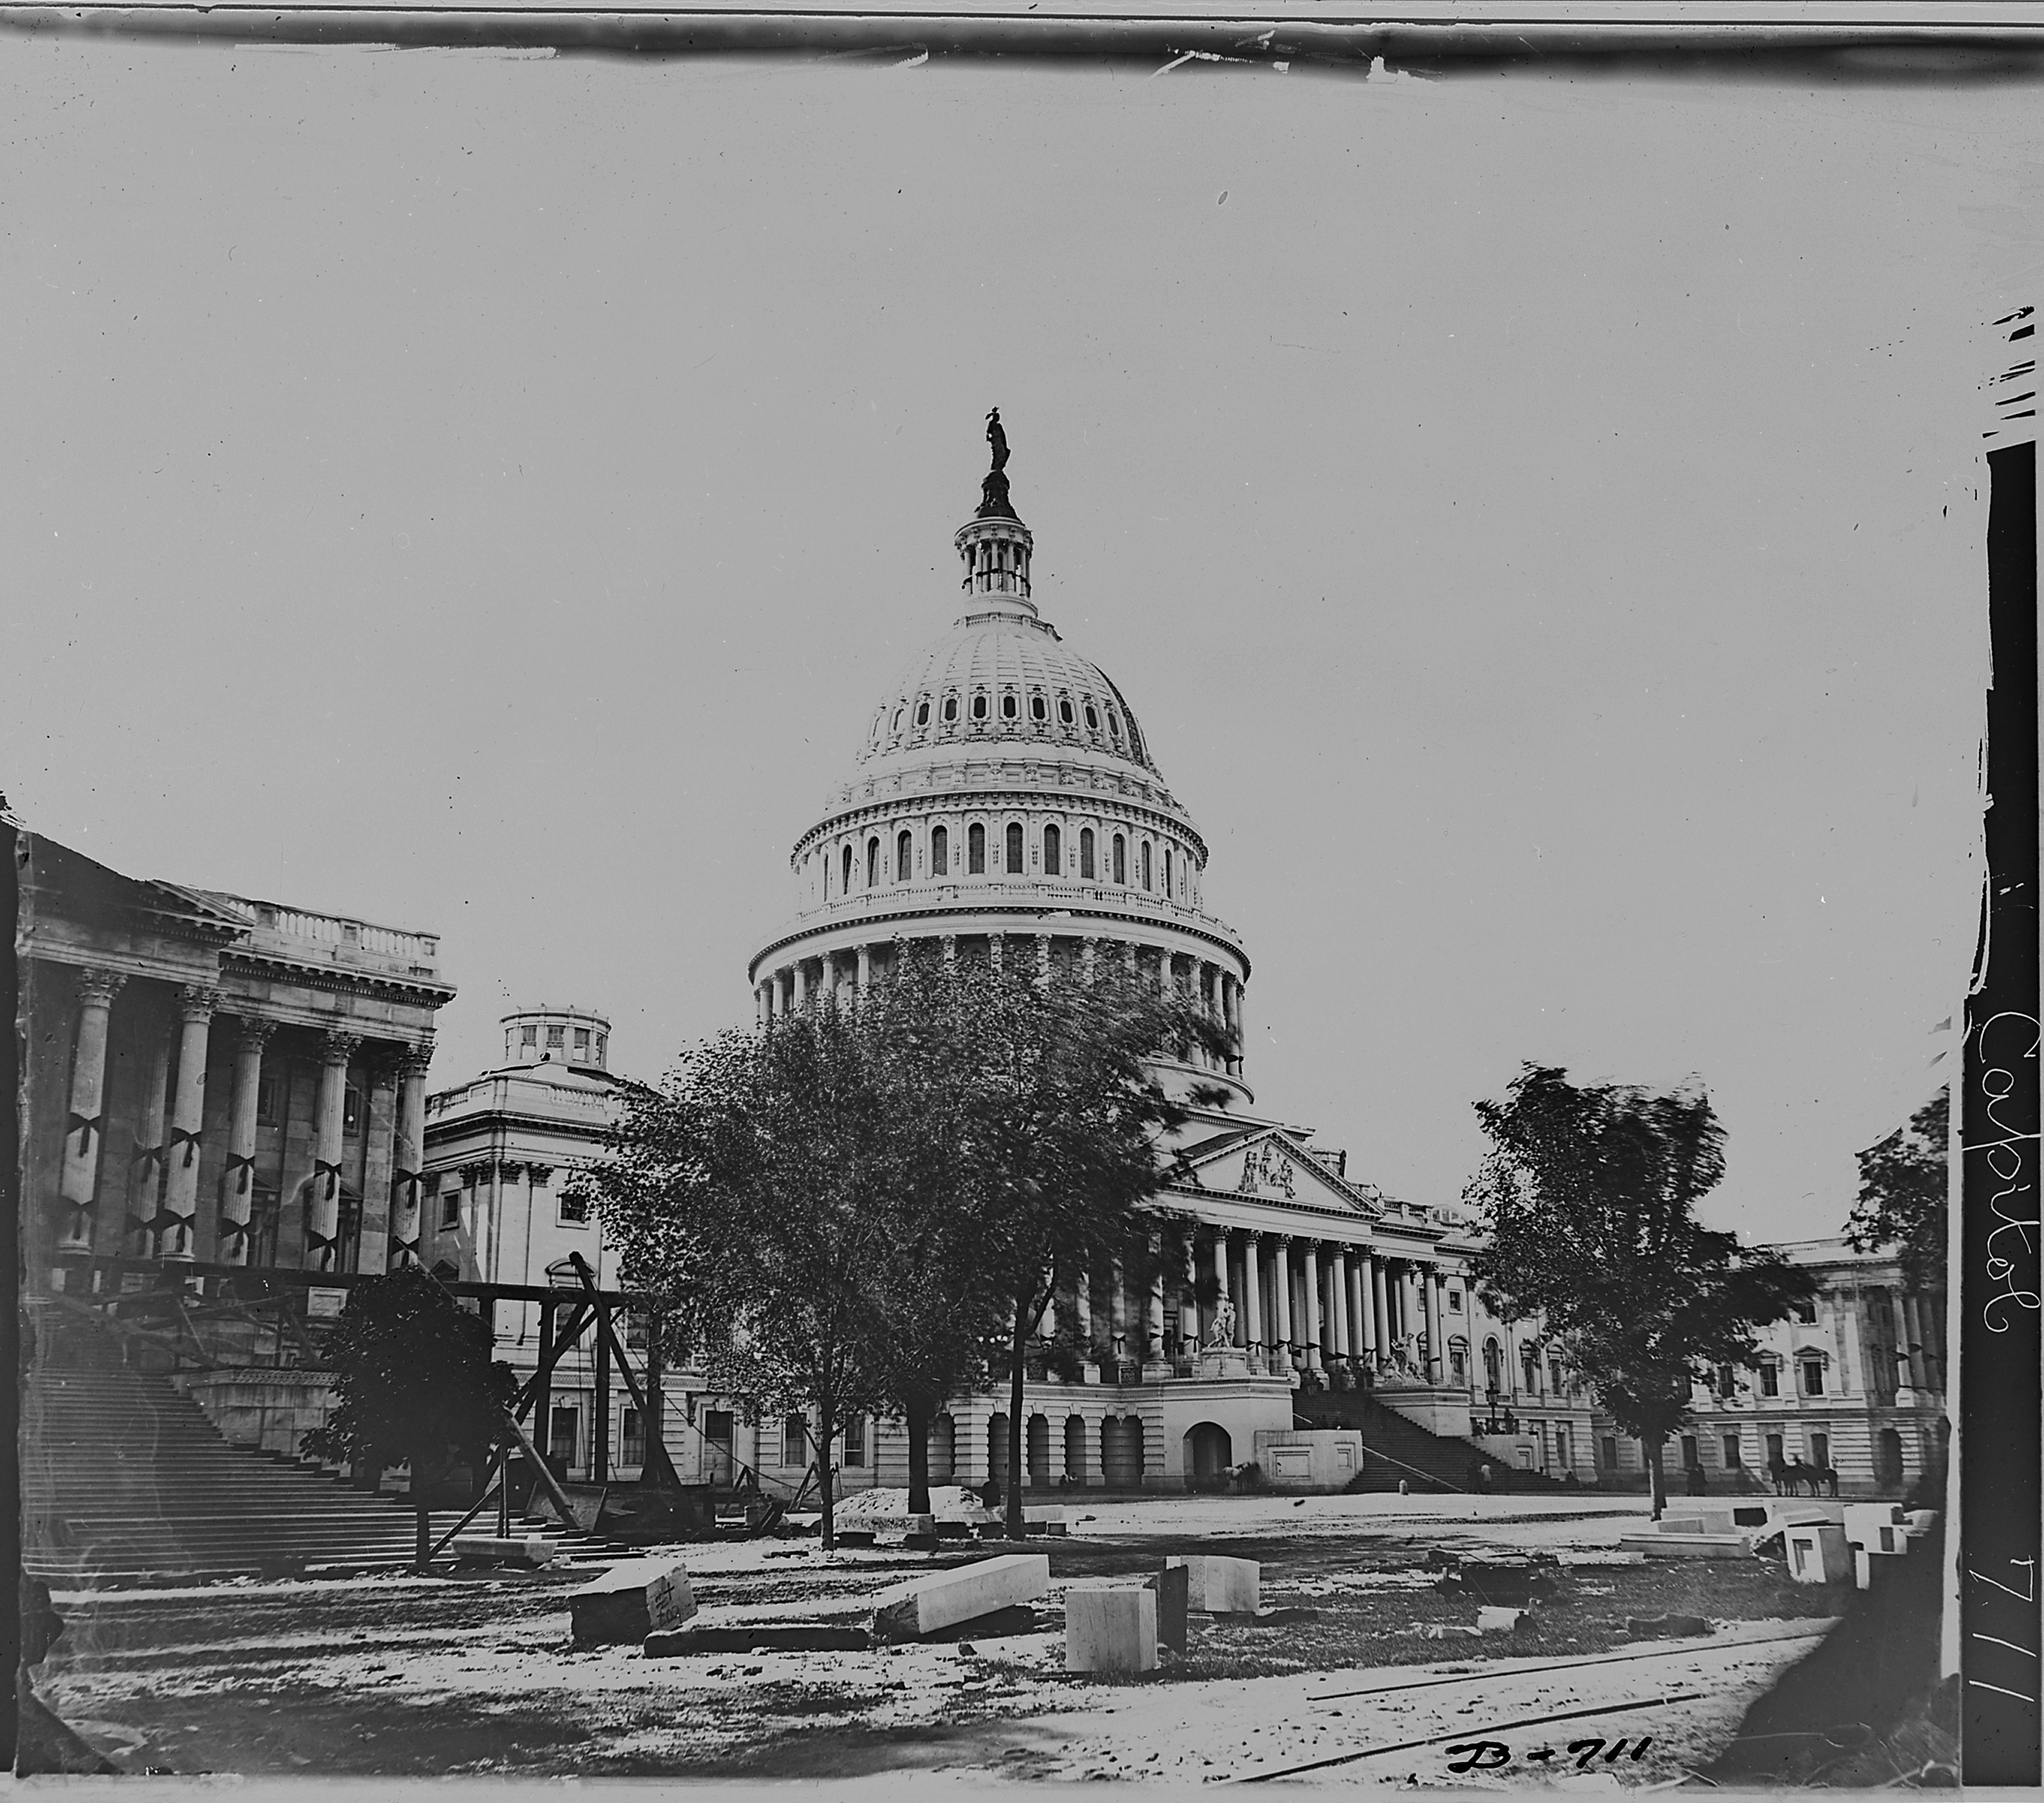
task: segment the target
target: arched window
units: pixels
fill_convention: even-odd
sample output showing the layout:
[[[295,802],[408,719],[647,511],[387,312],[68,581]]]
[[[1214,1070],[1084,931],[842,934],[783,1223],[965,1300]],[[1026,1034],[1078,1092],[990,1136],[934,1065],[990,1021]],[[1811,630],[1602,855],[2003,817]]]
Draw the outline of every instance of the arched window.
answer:
[[[905,711],[903,708],[897,707],[892,721],[890,731],[898,734],[901,727]]]
[[[1061,874],[1061,831],[1055,824],[1045,827],[1043,842],[1043,859],[1045,874],[1053,876]]]
[[[847,843],[843,850],[840,895],[849,896],[851,886],[853,853],[851,847]]]
[[[947,830],[939,824],[932,830],[931,846],[931,865],[932,876],[943,876],[948,874],[948,845]]]
[[[1047,705],[1043,696],[1039,692],[1032,695],[1031,704],[1032,719],[1039,723],[1045,721],[1047,716]]]
[[[1087,827],[1082,830],[1080,839],[1080,876],[1082,880],[1092,880],[1095,874],[1095,837],[1093,829]]]
[[[896,882],[905,883],[909,880],[912,875],[912,842],[911,832],[905,828],[897,833],[896,846]]]
[[[946,723],[955,723],[958,717],[958,698],[955,694],[945,696],[943,708],[943,718]]]
[[[1503,1390],[1502,1350],[1499,1342],[1493,1337],[1485,1339],[1483,1351],[1487,1391],[1495,1393]]]
[[[1005,719],[1013,720],[1017,715],[1017,699],[1012,692],[1007,692],[1002,696],[1001,707],[1002,717]]]
[[[970,827],[968,834],[968,874],[984,874],[986,870],[986,831],[983,825],[975,823]]]
[[[1011,823],[1006,829],[1006,872],[1011,874],[1022,874],[1024,868],[1024,831],[1019,823]]]
[[[1118,740],[1120,735],[1120,727],[1117,714],[1112,709],[1108,709],[1107,717],[1110,734]]]
[[[987,716],[987,698],[984,693],[974,695],[972,703],[972,718],[976,721],[984,720]]]
[[[1146,839],[1141,847],[1140,870],[1142,886],[1147,890],[1152,888],[1153,879],[1151,842]]]
[[[1061,699],[1058,704],[1060,723],[1068,727],[1074,724],[1074,712],[1072,704],[1069,699]]]
[[[1126,842],[1124,834],[1116,832],[1112,839],[1112,878],[1116,884],[1125,884],[1127,881],[1126,858]]]
[[[876,836],[869,838],[866,850],[865,880],[866,887],[870,889],[878,886],[878,880],[879,841]]]
[[[1521,1348],[1521,1360],[1524,1391],[1529,1394],[1537,1393],[1539,1387],[1539,1371],[1537,1356],[1531,1347]]]
[[[928,699],[924,698],[918,703],[915,717],[915,724],[919,728],[927,727],[929,720],[930,706]]]

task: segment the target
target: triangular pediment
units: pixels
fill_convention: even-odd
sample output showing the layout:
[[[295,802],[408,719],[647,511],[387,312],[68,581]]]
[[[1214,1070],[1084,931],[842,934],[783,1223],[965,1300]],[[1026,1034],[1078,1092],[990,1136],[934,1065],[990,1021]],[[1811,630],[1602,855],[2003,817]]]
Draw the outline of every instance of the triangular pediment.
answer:
[[[1361,1189],[1335,1174],[1302,1143],[1281,1128],[1273,1128],[1226,1136],[1189,1150],[1184,1159],[1185,1179],[1207,1191],[1239,1196],[1250,1199],[1342,1208],[1368,1218],[1382,1212]]]

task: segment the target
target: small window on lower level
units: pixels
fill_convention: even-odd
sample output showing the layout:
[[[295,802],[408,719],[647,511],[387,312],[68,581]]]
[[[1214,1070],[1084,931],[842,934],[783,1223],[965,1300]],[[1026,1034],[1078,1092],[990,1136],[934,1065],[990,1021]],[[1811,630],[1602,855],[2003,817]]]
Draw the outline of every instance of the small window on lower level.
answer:
[[[460,1225],[462,1192],[456,1189],[443,1191],[440,1199],[440,1227],[442,1231],[456,1230]]]
[[[563,1191],[559,1199],[559,1221],[563,1226],[583,1226],[588,1225],[591,1211],[590,1199],[586,1192],[571,1190]]]
[[[358,1136],[361,1130],[363,1115],[363,1099],[360,1090],[352,1084],[344,1088],[343,1130],[344,1136]]]
[[[260,1077],[258,1088],[257,1118],[259,1124],[275,1125],[282,1122],[285,1106],[285,1087],[282,1073],[269,1073]]]

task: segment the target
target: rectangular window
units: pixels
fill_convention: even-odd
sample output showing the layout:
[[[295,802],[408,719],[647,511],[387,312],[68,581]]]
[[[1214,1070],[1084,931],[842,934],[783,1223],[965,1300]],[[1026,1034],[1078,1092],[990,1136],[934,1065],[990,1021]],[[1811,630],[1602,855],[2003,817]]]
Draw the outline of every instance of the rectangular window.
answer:
[[[547,1029],[546,1045],[549,1050],[562,1050],[564,1042],[564,1028],[560,1026],[549,1026]]]
[[[1769,1361],[1759,1367],[1761,1394],[1765,1397],[1777,1397],[1780,1393],[1778,1367]]]
[[[863,1416],[856,1416],[847,1423],[844,1436],[844,1463],[847,1467],[863,1467],[866,1463],[866,1422]]]
[[[983,825],[974,824],[968,830],[968,874],[984,874],[986,870],[986,831]]]
[[[1615,1436],[1604,1436],[1601,1440],[1601,1461],[1604,1470],[1615,1471],[1618,1467],[1618,1441]]]
[[[589,1053],[590,1046],[590,1034],[588,1029],[578,1027],[574,1030],[573,1048],[578,1058],[586,1061]]]
[[[574,1406],[556,1406],[551,1410],[549,1440],[549,1455],[551,1460],[559,1464],[571,1467],[576,1463],[579,1410]]]
[[[443,1191],[440,1197],[440,1226],[442,1232],[458,1229],[460,1225],[462,1193],[458,1188]]]
[[[559,1197],[558,1218],[560,1225],[580,1227],[588,1225],[590,1214],[590,1202],[586,1193],[564,1190]]]
[[[595,1039],[595,1060],[599,1065],[603,1064],[605,1057],[607,1042],[607,1035],[598,1032]]]
[[[1447,1304],[1449,1313],[1458,1314],[1462,1313],[1462,1292],[1458,1289],[1450,1288],[1447,1291]]]
[[[620,1463],[627,1466],[643,1466],[644,1460],[644,1438],[643,1417],[636,1408],[627,1405],[621,1410]]]
[[[285,1107],[285,1086],[282,1073],[270,1073],[261,1076],[258,1086],[257,1118],[259,1124],[276,1125],[282,1122]]]
[[[801,1415],[791,1414],[785,1417],[782,1429],[781,1464],[786,1467],[805,1467],[808,1462],[808,1438],[805,1418]]]
[[[1739,1469],[1742,1463],[1739,1437],[1736,1433],[1729,1433],[1722,1437],[1723,1462],[1727,1469]]]
[[[354,1085],[348,1085],[344,1088],[343,1134],[350,1137],[358,1136],[361,1130],[363,1110],[362,1093]]]
[[[1829,1448],[1828,1435],[1819,1432],[1810,1436],[1811,1463],[1822,1470],[1829,1467]]]
[[[1804,1394],[1812,1396],[1822,1395],[1824,1392],[1824,1370],[1822,1360],[1812,1359],[1804,1360],[1802,1366]]]
[[[521,1027],[521,1042],[523,1046],[536,1049],[538,1043],[538,1030],[536,1023],[527,1023]]]
[[[1804,1324],[1814,1324],[1816,1319],[1816,1305],[1814,1299],[1804,1299],[1797,1301],[1793,1306],[1796,1320]]]
[[[1679,1438],[1682,1466],[1685,1470],[1694,1468],[1700,1463],[1700,1452],[1697,1437],[1692,1435],[1684,1435]]]

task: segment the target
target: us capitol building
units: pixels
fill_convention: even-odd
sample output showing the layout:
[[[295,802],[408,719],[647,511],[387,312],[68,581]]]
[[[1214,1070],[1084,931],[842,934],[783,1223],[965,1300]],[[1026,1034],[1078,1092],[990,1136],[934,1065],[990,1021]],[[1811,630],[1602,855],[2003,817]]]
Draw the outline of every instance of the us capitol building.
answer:
[[[978,508],[954,538],[962,566],[960,615],[879,699],[849,780],[792,848],[795,918],[755,955],[748,971],[762,1022],[881,981],[909,942],[936,942],[947,960],[1085,977],[1106,963],[1191,996],[1241,1043],[1251,960],[1239,933],[1204,907],[1207,842],[1163,777],[1148,735],[1115,681],[1066,643],[1033,597],[1032,535],[1011,504],[998,413],[989,420],[994,458]],[[1093,1271],[1058,1300],[1043,1329],[1076,1348],[1085,1381],[1031,1384],[1025,1441],[1032,1481],[1178,1486],[1255,1459],[1272,1475],[1343,1482],[1361,1462],[1355,1434],[1295,1432],[1294,1392],[1371,1384],[1418,1426],[1468,1432],[1467,1374],[1447,1367],[1468,1288],[1449,1221],[1348,1180],[1343,1153],[1313,1148],[1308,1132],[1258,1115],[1239,1057],[1218,1064],[1201,1053],[1192,1064],[1158,1060],[1155,1072],[1178,1100],[1205,1091],[1177,1140],[1182,1172],[1158,1199],[1161,1225],[1145,1269]],[[959,1396],[934,1435],[933,1466],[977,1483],[1001,1465],[1005,1422],[997,1396]],[[877,1456],[886,1464],[893,1436],[882,1430]]]

